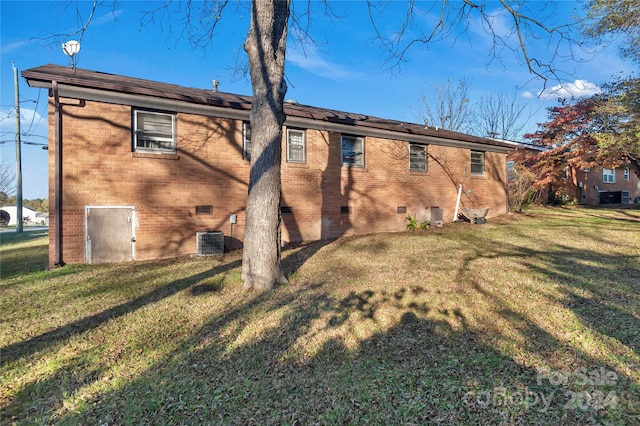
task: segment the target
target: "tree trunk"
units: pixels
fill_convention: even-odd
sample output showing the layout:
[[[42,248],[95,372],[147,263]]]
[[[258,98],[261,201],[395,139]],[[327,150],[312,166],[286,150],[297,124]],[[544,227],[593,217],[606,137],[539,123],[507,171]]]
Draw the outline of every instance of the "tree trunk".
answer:
[[[284,74],[286,43],[289,12],[289,0],[254,0],[252,4],[251,25],[244,47],[248,55],[253,94],[253,100],[250,120],[252,128],[251,164],[247,203],[242,269],[243,289],[270,290],[277,281],[287,281],[280,269],[280,213],[282,128],[285,118],[283,102],[287,89]]]

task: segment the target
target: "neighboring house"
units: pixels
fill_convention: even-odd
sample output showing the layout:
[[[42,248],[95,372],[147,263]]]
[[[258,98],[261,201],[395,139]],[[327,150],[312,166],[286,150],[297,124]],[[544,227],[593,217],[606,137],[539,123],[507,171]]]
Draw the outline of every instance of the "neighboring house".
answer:
[[[251,153],[250,97],[190,88],[86,70],[47,65],[21,72],[30,86],[49,88],[50,256],[50,264],[156,259],[197,253],[203,231],[213,231],[224,236],[224,249],[242,247]],[[286,102],[282,147],[282,242],[318,240],[354,234],[405,230],[407,214],[430,220],[432,207],[442,209],[445,222],[453,222],[459,185],[463,186],[461,206],[490,208],[489,217],[507,212],[506,175],[506,155],[511,148],[503,142],[413,124]]]
[[[564,187],[571,197],[581,204],[594,206],[608,204],[627,204],[640,203],[640,181],[631,167],[624,165],[616,169],[585,169],[565,168],[562,178],[567,179]],[[521,164],[531,167],[536,163],[538,154],[544,151],[544,148],[533,145],[514,143],[515,149],[508,154],[508,169],[514,164]],[[541,200],[547,199],[542,196]]]
[[[593,169],[575,170],[573,174],[574,178],[574,183],[577,188],[577,198],[580,203],[590,205],[617,204],[627,204],[640,203],[640,181],[631,167],[624,165],[616,169]]]
[[[538,154],[545,151],[545,148],[540,146],[526,143],[511,141],[503,141],[510,144],[514,148],[508,155],[508,162],[511,164],[521,164],[531,168],[537,161]]]
[[[9,217],[8,226],[15,226],[17,223],[17,215],[18,211],[17,206],[13,205],[0,207],[0,209],[8,213]],[[32,209],[27,207],[22,207],[22,214],[23,224],[31,224],[35,223],[36,215],[36,211]]]
[[[44,212],[38,212],[36,213],[35,224],[37,225],[41,225],[48,226],[49,224],[49,217],[48,213]]]

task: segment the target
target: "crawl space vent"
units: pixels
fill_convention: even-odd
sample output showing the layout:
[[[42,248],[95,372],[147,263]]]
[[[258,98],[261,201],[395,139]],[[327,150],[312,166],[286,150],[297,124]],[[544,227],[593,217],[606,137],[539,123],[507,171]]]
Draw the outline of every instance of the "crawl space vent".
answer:
[[[197,248],[197,255],[218,255],[224,253],[224,236],[223,232],[219,231],[210,231],[206,232],[196,232]]]

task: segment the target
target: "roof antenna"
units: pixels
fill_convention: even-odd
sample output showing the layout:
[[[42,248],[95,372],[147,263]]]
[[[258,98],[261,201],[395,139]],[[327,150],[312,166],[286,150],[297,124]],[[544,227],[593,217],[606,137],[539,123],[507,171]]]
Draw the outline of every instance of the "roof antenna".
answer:
[[[75,68],[75,56],[80,50],[80,42],[79,42],[75,40],[71,40],[62,44],[62,49],[65,54],[70,57],[71,61],[71,65],[74,70]]]

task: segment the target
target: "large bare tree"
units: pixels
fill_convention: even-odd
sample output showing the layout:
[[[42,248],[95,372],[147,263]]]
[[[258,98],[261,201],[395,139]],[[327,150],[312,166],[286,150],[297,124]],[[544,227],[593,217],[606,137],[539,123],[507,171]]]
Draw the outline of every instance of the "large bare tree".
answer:
[[[289,0],[260,0],[252,2],[251,25],[245,44],[245,49],[248,55],[253,97],[251,114],[252,136],[252,148],[250,176],[246,209],[245,237],[243,253],[242,274],[245,289],[263,290],[272,288],[276,281],[287,281],[280,269],[280,207],[282,126],[285,120],[284,99],[287,89],[284,77],[286,44],[289,13]]]
[[[426,125],[437,127],[448,130],[463,132],[468,132],[473,121],[473,115],[471,110],[470,87],[470,82],[466,79],[461,79],[454,85],[449,79],[446,84],[440,85],[434,84],[431,94],[422,96],[422,103],[419,118],[424,121]]]
[[[433,90],[430,95],[423,95],[418,117],[428,125],[454,131],[465,132],[485,137],[492,137],[516,141],[523,140],[525,131],[532,115],[529,109],[528,102],[520,100],[515,92],[511,96],[501,92],[492,92],[476,101],[471,98],[471,85],[468,79],[461,79],[455,85],[449,80],[445,85],[433,85]]]
[[[496,137],[501,139],[515,141],[522,141],[532,115],[527,102],[519,99],[516,93],[510,95],[500,92],[492,92],[485,96],[481,97],[474,109],[474,133],[480,136]]]

